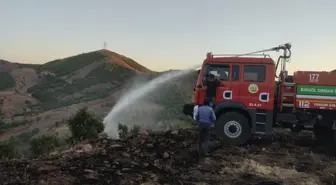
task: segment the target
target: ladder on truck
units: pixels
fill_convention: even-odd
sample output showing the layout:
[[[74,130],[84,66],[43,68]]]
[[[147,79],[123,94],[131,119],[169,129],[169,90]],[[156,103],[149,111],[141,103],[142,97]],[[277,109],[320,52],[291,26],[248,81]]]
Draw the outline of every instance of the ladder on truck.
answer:
[[[280,85],[279,89],[280,93],[279,92],[280,97],[278,99],[278,103],[280,111],[281,112],[285,111],[286,110],[295,111],[296,93],[296,86],[294,82],[290,82],[283,80]]]
[[[294,82],[284,81],[285,80],[281,81],[278,87],[278,99],[277,97],[279,111],[282,112],[291,112],[295,111],[296,93],[296,85]],[[266,111],[257,109],[256,112],[256,124],[255,133],[258,134],[263,134],[272,132],[272,125],[265,124],[272,119],[274,123],[274,118],[266,115]]]

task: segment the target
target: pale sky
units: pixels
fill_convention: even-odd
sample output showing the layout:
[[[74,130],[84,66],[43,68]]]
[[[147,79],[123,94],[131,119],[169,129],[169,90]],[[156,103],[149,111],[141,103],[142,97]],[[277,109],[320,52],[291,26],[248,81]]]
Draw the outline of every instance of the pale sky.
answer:
[[[292,60],[288,67],[290,72],[297,70],[328,70],[336,69],[335,55],[336,47],[336,1],[330,0],[229,0],[116,0],[0,0],[0,58],[14,62],[29,63],[44,63],[54,59],[62,58],[86,52],[102,49],[105,40],[108,44],[108,49],[132,58],[142,64],[153,70],[179,69],[199,64],[204,60],[207,51],[211,51],[215,53],[245,53],[273,47],[286,42],[292,42]]]

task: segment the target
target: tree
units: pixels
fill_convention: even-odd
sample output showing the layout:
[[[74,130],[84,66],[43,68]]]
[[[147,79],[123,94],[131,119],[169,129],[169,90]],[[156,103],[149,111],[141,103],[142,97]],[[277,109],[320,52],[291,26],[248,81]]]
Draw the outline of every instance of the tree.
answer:
[[[12,158],[16,157],[17,152],[15,147],[13,143],[14,142],[6,141],[5,142],[1,142],[0,145],[0,158]]]
[[[76,141],[80,141],[86,139],[90,139],[95,137],[104,130],[104,126],[101,120],[97,118],[92,114],[88,112],[87,108],[85,107],[86,108],[81,108],[77,113],[68,120],[68,126],[72,134],[72,139]]]
[[[42,135],[31,140],[30,143],[30,149],[33,155],[35,155],[35,156],[47,154],[53,151],[58,147],[59,147],[59,141],[57,137],[56,136],[46,135]]]

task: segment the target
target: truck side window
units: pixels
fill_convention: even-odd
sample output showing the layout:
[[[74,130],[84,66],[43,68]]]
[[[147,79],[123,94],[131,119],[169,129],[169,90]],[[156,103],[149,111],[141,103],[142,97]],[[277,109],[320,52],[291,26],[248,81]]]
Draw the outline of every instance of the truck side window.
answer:
[[[240,75],[239,71],[240,69],[239,65],[233,65],[232,68],[232,78],[231,76],[232,81],[239,81],[239,73]]]
[[[245,65],[244,68],[244,81],[251,82],[265,82],[266,76],[266,67],[261,65]]]
[[[209,65],[205,66],[205,74],[203,75],[207,76],[207,74],[211,73],[220,78],[220,80],[227,81],[229,80],[230,74],[230,66],[225,64],[207,64]]]

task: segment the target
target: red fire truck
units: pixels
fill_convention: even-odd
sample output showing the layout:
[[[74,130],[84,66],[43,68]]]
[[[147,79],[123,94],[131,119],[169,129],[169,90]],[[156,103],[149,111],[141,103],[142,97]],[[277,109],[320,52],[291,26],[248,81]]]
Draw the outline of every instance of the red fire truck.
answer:
[[[192,116],[195,105],[202,105],[204,100],[206,87],[202,85],[206,75],[210,73],[218,75],[219,79],[225,84],[217,88],[216,96],[214,102],[214,109],[217,119],[215,126],[216,133],[226,144],[233,145],[240,145],[245,143],[255,134],[260,134],[269,136],[273,134],[273,127],[280,126],[290,128],[292,132],[297,133],[304,129],[312,129],[317,140],[326,143],[330,141],[335,141],[336,119],[336,102],[336,73],[329,72],[307,71],[297,71],[292,75],[288,75],[286,68],[286,64],[291,56],[291,44],[287,43],[273,48],[245,54],[237,55],[220,55],[208,53],[200,70],[198,70],[198,77],[194,93],[194,102],[190,104],[185,104],[183,110],[184,114]],[[276,63],[269,55],[263,53],[283,50]],[[279,64],[281,66],[278,76],[277,73]]]

